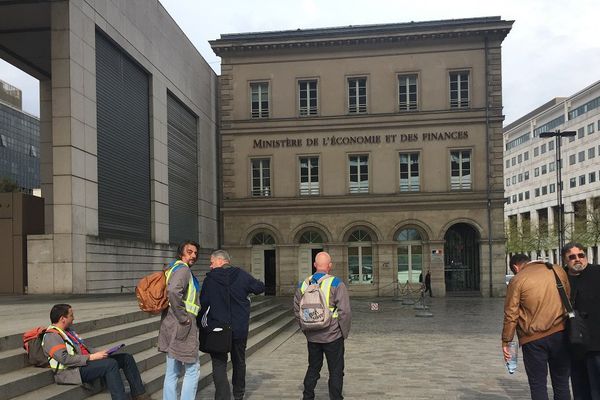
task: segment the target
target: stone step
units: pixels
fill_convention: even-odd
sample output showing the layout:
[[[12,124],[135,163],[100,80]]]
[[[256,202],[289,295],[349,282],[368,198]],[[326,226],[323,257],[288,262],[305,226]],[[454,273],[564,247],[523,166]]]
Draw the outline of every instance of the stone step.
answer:
[[[95,347],[107,348],[120,343],[126,343],[126,350],[135,356],[140,372],[154,369],[158,364],[162,364],[164,369],[164,361],[165,355],[156,351],[157,338],[160,321],[159,317],[153,317],[130,324],[124,324],[115,329],[115,327],[99,329],[86,335],[86,340]],[[54,385],[51,370],[32,367],[27,367],[11,372],[0,375],[0,400],[13,398],[22,399],[49,399],[53,398],[68,399],[81,399],[95,394],[78,386],[63,385]],[[271,299],[262,297],[258,300],[253,300],[251,307],[251,319],[249,336],[252,337],[268,329],[270,325],[291,317],[290,311]],[[201,363],[205,365],[210,359],[209,355],[202,354]],[[95,391],[99,391],[102,389],[96,386]]]

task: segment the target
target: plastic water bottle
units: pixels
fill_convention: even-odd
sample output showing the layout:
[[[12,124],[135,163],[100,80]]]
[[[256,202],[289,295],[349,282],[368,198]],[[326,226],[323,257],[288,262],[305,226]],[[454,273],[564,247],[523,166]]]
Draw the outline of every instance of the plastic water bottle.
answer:
[[[518,352],[518,344],[516,341],[512,341],[508,343],[508,347],[510,355],[510,356],[506,364],[507,369],[510,374],[513,374],[517,368]]]

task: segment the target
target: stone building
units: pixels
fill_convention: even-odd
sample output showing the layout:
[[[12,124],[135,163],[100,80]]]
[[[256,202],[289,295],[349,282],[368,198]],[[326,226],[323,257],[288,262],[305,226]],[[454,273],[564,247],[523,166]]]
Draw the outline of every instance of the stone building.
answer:
[[[501,44],[513,24],[498,17],[254,33],[224,34],[210,45],[222,61],[219,92],[223,195],[222,216],[225,248],[232,253],[234,264],[247,265],[253,274],[266,281],[268,294],[291,294],[299,280],[310,274],[313,256],[322,249],[331,253],[336,266],[334,272],[347,282],[352,296],[398,295],[417,285],[421,274],[431,271],[434,296],[464,292],[496,296],[504,294],[503,164]]]
[[[44,0],[0,3],[0,57],[40,80],[40,158],[42,195],[45,200],[45,235],[29,235],[27,244],[29,293],[91,293],[131,291],[140,277],[173,258],[176,243],[186,238],[199,240],[202,247],[201,260],[206,261],[206,253],[218,246],[216,148],[217,123],[216,118],[217,76],[159,2],[155,0],[137,1]]]

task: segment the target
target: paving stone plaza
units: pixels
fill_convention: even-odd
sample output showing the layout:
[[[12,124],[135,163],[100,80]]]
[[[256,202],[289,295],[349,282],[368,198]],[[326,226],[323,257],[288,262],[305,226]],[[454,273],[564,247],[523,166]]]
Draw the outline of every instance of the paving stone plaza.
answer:
[[[346,360],[344,393],[345,399],[491,399],[530,399],[528,385],[521,359],[516,374],[509,375],[501,358],[500,339],[504,298],[434,298],[426,300],[434,317],[417,319],[413,306],[389,299],[352,299],[353,324],[350,336],[346,343]],[[297,332],[285,342],[275,343],[260,350],[249,358],[247,364],[247,399],[301,399],[302,383],[307,363],[306,342],[303,333]],[[316,392],[316,399],[328,399],[327,386],[327,371],[325,362]],[[214,394],[213,385],[199,391],[197,399],[212,399]],[[370,311],[370,302],[379,302],[379,312]]]

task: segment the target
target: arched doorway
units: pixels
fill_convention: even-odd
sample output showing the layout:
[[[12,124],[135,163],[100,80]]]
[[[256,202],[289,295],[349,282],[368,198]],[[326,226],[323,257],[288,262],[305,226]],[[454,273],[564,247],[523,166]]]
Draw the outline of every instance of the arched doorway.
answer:
[[[316,255],[323,250],[323,244],[324,240],[322,234],[316,230],[310,230],[305,231],[301,234],[298,240],[299,245],[298,258],[298,268],[299,280],[304,279],[315,272],[314,263]]]
[[[254,235],[251,240],[252,250],[252,273],[257,279],[264,280],[265,284],[265,295],[276,295],[276,256],[275,241],[272,235],[266,232],[259,232]]]
[[[408,283],[412,284],[419,283],[419,278],[423,269],[423,250],[422,237],[418,230],[413,228],[407,228],[400,231],[396,234],[394,239],[399,242],[397,249],[397,276],[399,284],[403,284]]]
[[[458,223],[449,228],[444,237],[445,242],[444,247],[444,264],[446,292],[471,292],[480,290],[480,261],[479,234],[473,227],[465,223]]]

